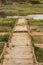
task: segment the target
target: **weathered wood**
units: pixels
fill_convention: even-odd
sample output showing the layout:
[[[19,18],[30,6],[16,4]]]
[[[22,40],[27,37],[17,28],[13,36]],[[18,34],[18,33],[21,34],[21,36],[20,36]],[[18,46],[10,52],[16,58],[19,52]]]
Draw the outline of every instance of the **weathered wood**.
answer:
[[[15,25],[15,28],[12,30],[16,31],[14,30],[19,31],[20,31],[20,32],[15,33],[17,32],[14,33],[13,31],[13,33],[10,45],[8,49],[7,50],[8,54],[5,55],[5,58],[3,62],[3,65],[34,65],[33,55],[32,50],[32,46],[30,42],[31,41],[29,35],[28,37],[28,32],[26,32],[25,31],[29,31],[27,29],[27,24],[25,29],[24,25],[23,27],[22,25],[22,31],[23,31],[24,31],[24,32],[22,32],[21,31],[21,28],[18,28],[17,26],[17,29]],[[21,19],[21,17],[17,23],[19,24],[24,23],[26,22],[24,18]]]

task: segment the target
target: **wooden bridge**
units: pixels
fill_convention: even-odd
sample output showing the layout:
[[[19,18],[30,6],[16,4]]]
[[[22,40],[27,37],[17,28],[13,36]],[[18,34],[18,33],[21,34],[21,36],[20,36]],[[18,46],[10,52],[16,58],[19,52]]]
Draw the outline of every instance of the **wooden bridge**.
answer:
[[[3,61],[3,65],[35,65],[33,55],[33,51],[30,37],[28,30],[28,26],[26,21],[25,18],[19,18],[17,22],[15,28],[14,26],[12,37],[11,42],[8,49],[6,50],[7,52],[7,54],[5,54],[5,57]],[[21,24],[22,24],[22,25],[21,26]]]

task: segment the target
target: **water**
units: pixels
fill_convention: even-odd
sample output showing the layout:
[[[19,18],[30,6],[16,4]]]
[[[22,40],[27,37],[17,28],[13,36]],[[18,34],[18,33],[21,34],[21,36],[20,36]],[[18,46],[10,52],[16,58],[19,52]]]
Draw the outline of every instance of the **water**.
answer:
[[[43,20],[43,14],[30,14],[32,15],[27,15],[26,18],[31,19],[39,19]],[[6,16],[6,18],[18,18],[22,16],[20,16]]]
[[[36,14],[32,15],[27,15],[26,18],[29,18],[32,19],[30,18],[35,19],[39,19],[43,20],[43,14]]]

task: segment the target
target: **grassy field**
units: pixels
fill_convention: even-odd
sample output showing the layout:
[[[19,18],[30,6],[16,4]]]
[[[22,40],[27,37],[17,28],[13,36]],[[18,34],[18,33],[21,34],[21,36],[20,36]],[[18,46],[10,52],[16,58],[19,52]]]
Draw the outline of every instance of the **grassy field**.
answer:
[[[9,18],[0,18],[0,32],[3,31],[1,32],[6,31],[12,31],[10,30],[14,27],[16,20],[17,19],[11,18],[7,19]]]
[[[0,26],[4,26],[13,27],[15,23],[15,20],[13,19],[1,18],[0,19]]]
[[[7,10],[9,9],[1,10],[0,12],[4,13],[6,15],[22,15],[35,14],[43,14],[43,8],[28,8],[30,9],[27,8],[23,9],[25,8],[20,9],[22,8],[18,9],[16,9],[14,10],[15,9],[10,10],[12,9]]]
[[[4,47],[4,43],[0,43],[0,56],[2,52]]]
[[[31,25],[35,26],[33,25],[37,26],[35,25],[39,26],[43,26],[43,20],[38,20],[30,19],[29,21],[28,19],[28,23],[31,27]]]
[[[43,4],[36,4],[26,3],[22,3],[22,4],[17,2],[13,2],[13,4],[11,5],[0,5],[0,7],[4,8],[2,7],[7,8],[5,7],[10,8],[15,8],[15,7],[18,8],[30,8],[28,7],[33,8],[43,8]],[[14,6],[14,7],[13,7],[13,6]]]
[[[8,45],[7,43],[9,39],[9,34],[3,34],[5,35],[0,35],[0,56],[2,54],[5,44]],[[2,58],[0,61],[1,63]]]
[[[18,3],[14,2],[16,3],[13,3],[13,5],[1,5],[0,8],[0,12],[3,12],[7,15],[21,15],[34,14],[38,14],[43,13],[43,4],[37,4],[25,3],[22,4]]]
[[[36,36],[31,36],[32,42],[34,44],[43,44],[43,36],[41,35],[34,35]]]
[[[4,46],[5,46],[5,42],[7,45],[7,43],[9,39],[9,34],[3,34],[5,35],[0,35],[0,56],[2,54]]]
[[[16,19],[12,18],[0,18],[0,56],[2,52],[5,44],[6,43],[8,47],[8,42],[11,31],[14,26],[15,24]],[[10,30],[10,33],[7,32],[9,32]],[[2,44],[2,42],[3,42],[3,43]]]
[[[43,20],[33,20],[32,18],[31,20],[28,20],[28,23],[30,27],[30,35],[31,35],[32,42],[33,44],[43,44],[43,35],[38,35],[39,32],[41,34],[43,32]],[[32,34],[33,33],[33,35]],[[33,36],[33,35],[35,35]],[[35,33],[34,32],[35,32]]]
[[[41,49],[37,47],[34,46],[34,49],[36,57],[38,62],[43,62],[43,49]]]
[[[28,23],[30,27],[30,31],[33,32],[43,32],[43,20],[36,20],[30,19],[32,20],[28,20]]]
[[[9,36],[9,34],[3,34],[5,35],[0,35],[0,42],[8,42]]]
[[[36,48],[35,44],[43,44],[43,24],[43,20],[36,20],[30,19],[32,20],[28,20],[28,23],[30,27],[30,34],[32,42],[34,49],[35,54],[38,62],[43,62],[43,48],[37,47]],[[41,33],[42,35],[40,35]],[[39,33],[40,33],[40,34],[39,35]]]

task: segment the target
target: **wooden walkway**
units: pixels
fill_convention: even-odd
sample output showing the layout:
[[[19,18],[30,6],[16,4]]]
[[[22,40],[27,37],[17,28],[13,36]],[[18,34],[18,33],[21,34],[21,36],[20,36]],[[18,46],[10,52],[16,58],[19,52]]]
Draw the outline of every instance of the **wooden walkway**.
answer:
[[[32,45],[31,45],[31,41],[28,33],[28,30],[27,30],[27,24],[26,24],[26,20],[23,18],[18,19],[17,25],[15,26],[15,28],[13,29],[13,35],[12,35],[12,39],[9,48],[7,49],[8,54],[5,55],[5,58],[4,58],[3,65],[34,65],[33,53],[32,53]],[[21,25],[21,24],[24,24],[24,25]],[[20,26],[21,25],[21,26]]]

